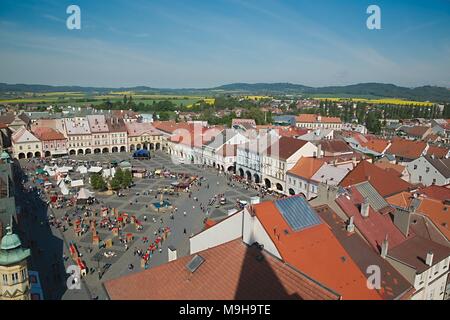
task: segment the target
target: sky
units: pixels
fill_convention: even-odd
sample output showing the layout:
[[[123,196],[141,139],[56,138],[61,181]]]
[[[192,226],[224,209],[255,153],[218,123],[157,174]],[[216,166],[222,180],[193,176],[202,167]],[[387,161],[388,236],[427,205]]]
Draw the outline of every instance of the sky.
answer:
[[[143,85],[159,88],[207,88],[235,82],[286,82],[315,86],[342,85],[366,82],[380,82],[412,87],[424,85],[450,86],[450,0],[192,0],[0,0],[0,82],[37,84],[121,87]],[[69,30],[66,25],[68,5],[79,5],[81,12],[81,30]],[[378,5],[381,10],[381,30],[369,30],[365,24],[369,16],[366,11],[369,5]]]

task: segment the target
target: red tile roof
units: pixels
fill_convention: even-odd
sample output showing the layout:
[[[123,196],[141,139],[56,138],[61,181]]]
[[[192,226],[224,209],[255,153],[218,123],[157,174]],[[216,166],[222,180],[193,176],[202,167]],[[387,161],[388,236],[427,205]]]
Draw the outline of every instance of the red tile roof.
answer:
[[[154,123],[153,121],[153,126],[157,129],[171,134],[175,132],[177,130],[182,129],[191,130],[194,126],[185,122],[176,123],[175,121],[155,121]]]
[[[430,145],[427,151],[427,155],[433,155],[438,158],[443,158],[448,154],[449,150],[448,148],[433,146]]]
[[[354,218],[354,224],[364,237],[377,252],[381,252],[381,246],[384,239],[388,236],[389,246],[392,248],[403,242],[406,238],[398,228],[394,224],[389,214],[382,214],[371,207],[369,209],[369,217],[364,217],[362,216],[357,206],[360,202],[362,196],[356,188],[352,187],[348,189],[351,192],[349,196],[343,195],[337,198],[336,202],[349,218],[353,216]]]
[[[287,171],[287,173],[306,179],[310,179],[322,166],[325,162],[324,160],[318,158],[308,157],[303,157],[299,159],[299,160],[294,166],[292,169]]]
[[[382,139],[376,138],[367,138],[366,142],[362,142],[360,143],[362,146],[379,153],[383,153],[386,150],[390,143],[390,141]]]
[[[273,157],[284,160],[288,159],[301,148],[308,143],[308,141],[287,137],[282,137],[272,144],[267,150],[267,155]]]
[[[376,166],[380,168],[389,172],[391,170],[393,170],[391,171],[399,176],[401,176],[402,175],[406,167],[402,165],[397,164],[393,164],[389,162],[385,161],[379,161],[381,162],[376,162],[375,165]]]
[[[407,209],[410,207],[411,202],[413,198],[412,194],[409,192],[404,191],[394,195],[386,198],[386,201],[393,206],[394,206],[402,208]]]
[[[450,205],[444,204],[442,201],[434,199],[420,197],[421,202],[419,206],[417,207],[416,212],[426,215],[440,231],[450,242]]]
[[[450,254],[450,247],[441,245],[430,240],[419,236],[414,236],[396,247],[389,250],[387,255],[414,267],[419,274],[431,267],[426,264],[426,259],[427,253],[432,252],[434,256],[433,261],[433,266],[449,256]]]
[[[338,299],[338,297],[283,262],[253,246],[249,247],[243,243],[240,238],[232,241],[197,253],[205,260],[193,274],[185,266],[193,259],[193,255],[180,258],[174,261],[137,273],[105,282],[105,287],[111,300],[254,300],[270,300],[287,299],[322,300]]]
[[[45,127],[36,127],[32,129],[33,134],[38,137],[41,141],[64,140],[66,139],[64,135],[58,131],[51,128]]]
[[[334,154],[345,153],[352,153],[353,151],[344,140],[322,140],[320,143],[322,150],[326,152]]]
[[[384,299],[388,300],[397,299],[408,299],[409,290],[414,290],[412,286],[389,262],[382,258],[378,252],[374,251],[364,239],[356,232],[350,233],[346,231],[347,221],[343,219],[327,205],[325,205],[315,208],[320,216],[330,227],[333,233],[359,267],[362,272],[366,272],[369,266],[378,265],[380,268],[382,280],[380,289],[376,289]]]
[[[342,123],[341,119],[337,117],[329,117],[321,116],[313,114],[302,114],[296,117],[296,122],[299,123]]]
[[[367,161],[361,161],[340,183],[341,186],[346,187],[360,183],[368,180],[376,190],[384,197],[389,196],[404,191],[408,191],[412,186],[407,182],[403,180],[396,175],[386,171]]]
[[[390,154],[408,159],[416,159],[420,157],[424,151],[427,146],[426,142],[418,141],[414,141],[398,138],[394,138],[391,145],[386,152]]]
[[[432,185],[427,187],[419,189],[419,193],[426,195],[427,197],[443,201],[448,200],[450,199],[450,188],[447,186],[442,186]]]
[[[273,242],[284,261],[295,267],[314,279],[322,283],[341,295],[345,300],[360,299],[381,299],[380,295],[375,291],[367,289],[367,279],[349,255],[335,237],[328,226],[324,223],[307,228],[297,232],[294,232],[279,212],[274,202],[268,201],[253,206],[252,209],[258,219]],[[288,235],[283,231],[288,229]]]

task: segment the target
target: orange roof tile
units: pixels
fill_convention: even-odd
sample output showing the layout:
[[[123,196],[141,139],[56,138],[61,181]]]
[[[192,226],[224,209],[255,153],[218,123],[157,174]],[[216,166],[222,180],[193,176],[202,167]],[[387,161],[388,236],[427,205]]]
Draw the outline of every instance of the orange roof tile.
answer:
[[[294,166],[290,171],[289,169],[287,173],[300,177],[304,178],[309,179],[320,169],[325,162],[324,160],[318,158],[308,157],[302,157]]]
[[[135,273],[105,282],[105,287],[111,300],[276,300],[280,299],[289,300],[293,299],[312,300],[337,300],[339,297],[321,286],[287,264],[254,246],[249,247],[243,243],[241,239],[237,239],[200,252],[199,254],[205,261],[192,273],[185,267],[195,255],[182,257],[176,260],[141,272]]]
[[[409,208],[412,198],[413,198],[410,192],[401,192],[399,193],[394,195],[386,198],[386,201],[390,204],[397,207],[404,208]]]
[[[414,141],[403,139],[397,138],[392,140],[392,144],[391,145],[386,152],[393,155],[409,159],[416,159],[420,157],[424,151],[427,145],[425,142],[419,141]]]
[[[335,237],[328,226],[324,223],[294,232],[279,212],[274,202],[268,201],[253,206],[252,209],[275,245],[283,260],[340,294],[344,300],[368,299],[366,300],[381,299],[380,295],[375,291],[367,289],[367,279],[349,255]],[[283,231],[288,229],[288,235]]]
[[[448,148],[433,146],[429,146],[428,150],[427,151],[427,155],[433,155],[438,158],[443,158],[448,154],[449,150]]]
[[[386,171],[367,161],[361,161],[340,183],[341,186],[346,187],[354,185],[368,180],[376,190],[384,197],[389,196],[404,191],[408,191],[412,186],[407,182],[403,180],[391,172]]]
[[[444,235],[450,242],[450,205],[446,205],[441,201],[433,199],[420,197],[422,198],[420,204],[416,210],[416,212],[421,213],[427,216]]]
[[[33,134],[34,134],[42,141],[62,140],[66,139],[62,133],[51,128],[45,127],[37,127],[32,129]]]
[[[419,190],[420,193],[425,195],[430,198],[443,201],[450,199],[450,188],[447,186],[442,186],[433,185],[426,187]]]
[[[379,162],[376,162],[375,165],[380,168],[387,171],[392,170],[393,170],[399,174],[401,176],[403,173],[405,169],[405,166],[398,164],[393,164],[389,162],[383,161]]]
[[[361,142],[361,144],[362,146],[379,153],[383,153],[389,145],[391,143],[387,140],[375,138],[368,138],[366,142]]]

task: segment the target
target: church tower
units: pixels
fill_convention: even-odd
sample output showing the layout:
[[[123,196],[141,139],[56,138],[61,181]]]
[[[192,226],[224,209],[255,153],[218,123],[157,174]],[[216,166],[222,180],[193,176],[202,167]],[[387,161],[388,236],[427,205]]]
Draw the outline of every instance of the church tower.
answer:
[[[21,242],[18,236],[12,233],[12,229],[8,226],[6,229],[7,233],[2,239],[0,245],[0,300],[30,300],[30,285],[28,276],[27,259],[30,255],[30,249],[26,249],[22,248]]]

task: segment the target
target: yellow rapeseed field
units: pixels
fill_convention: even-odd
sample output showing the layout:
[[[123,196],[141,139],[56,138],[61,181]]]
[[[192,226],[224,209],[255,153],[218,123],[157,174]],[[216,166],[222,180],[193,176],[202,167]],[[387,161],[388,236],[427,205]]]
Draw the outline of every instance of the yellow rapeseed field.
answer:
[[[429,102],[425,102],[405,100],[392,98],[382,99],[373,99],[353,98],[315,98],[318,100],[325,101],[340,102],[344,102],[348,101],[353,102],[363,102],[371,104],[379,104],[402,105],[417,106],[426,107],[430,107],[434,105],[433,103]]]

